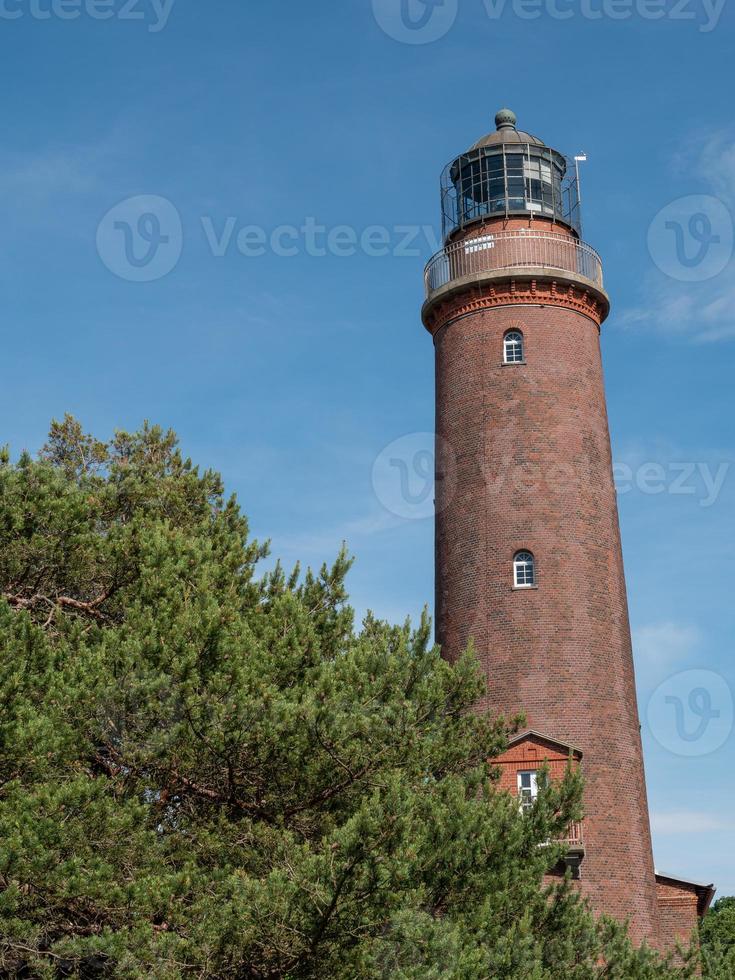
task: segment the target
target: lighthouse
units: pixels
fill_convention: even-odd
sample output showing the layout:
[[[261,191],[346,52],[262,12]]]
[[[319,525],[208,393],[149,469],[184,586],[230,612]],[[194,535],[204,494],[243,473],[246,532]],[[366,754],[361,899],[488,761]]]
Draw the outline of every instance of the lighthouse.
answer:
[[[487,681],[486,698],[477,708],[510,717],[524,712],[527,723],[500,760],[504,785],[530,805],[538,789],[537,771],[543,764],[560,773],[570,758],[581,767],[585,781],[584,820],[570,831],[567,865],[596,912],[629,921],[633,940],[668,945],[674,934],[685,935],[711,897],[711,889],[654,872],[629,622],[600,347],[601,328],[610,309],[599,254],[583,240],[577,162],[518,127],[514,113],[504,108],[495,117],[496,129],[448,164],[441,176],[443,247],[427,264],[422,319],[434,342],[436,381],[436,515],[435,536],[437,640],[445,657],[455,661],[472,641]],[[659,929],[659,898],[669,909],[665,936]],[[687,895],[691,914],[680,914]]]

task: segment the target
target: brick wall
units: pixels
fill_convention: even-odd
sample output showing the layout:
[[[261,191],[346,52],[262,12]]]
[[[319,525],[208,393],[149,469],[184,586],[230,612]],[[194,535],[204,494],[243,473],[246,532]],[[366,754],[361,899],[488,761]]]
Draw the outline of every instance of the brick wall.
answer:
[[[555,780],[563,779],[570,761],[570,750],[554,745],[535,733],[528,733],[511,744],[508,749],[493,762],[501,770],[498,786],[501,790],[517,795],[517,772],[528,770],[536,770],[544,766],[548,769],[550,779]],[[575,753],[574,758],[577,765],[579,762],[579,754]]]
[[[657,876],[657,892],[659,912],[659,926],[661,945],[667,949],[673,949],[677,941],[681,941],[685,946],[689,944],[693,933],[698,928],[700,896],[697,885]]]
[[[617,509],[613,480],[599,338],[593,307],[578,290],[567,289],[561,273],[559,282],[497,282],[447,303],[431,323],[436,349],[436,428],[442,450],[437,453],[436,606],[438,639],[447,658],[457,657],[472,637],[488,680],[488,694],[479,709],[511,715],[524,710],[528,727],[581,748],[586,785],[585,854],[581,886],[597,910],[631,920],[633,938],[656,942],[656,896]],[[538,588],[514,590],[512,556],[521,549],[532,550],[537,560]],[[523,331],[526,364],[503,365],[503,336],[509,329]],[[451,453],[457,479],[445,484],[441,476],[451,467],[441,453]]]

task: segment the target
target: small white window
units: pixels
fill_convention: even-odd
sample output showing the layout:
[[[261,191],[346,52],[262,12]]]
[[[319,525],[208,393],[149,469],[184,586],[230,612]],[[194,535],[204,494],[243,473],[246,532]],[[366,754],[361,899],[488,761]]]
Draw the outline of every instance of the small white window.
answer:
[[[532,770],[530,771],[519,771],[517,774],[518,795],[521,807],[524,811],[529,809],[538,797],[538,780],[537,771]]]
[[[495,246],[495,239],[493,235],[488,235],[486,236],[481,236],[470,239],[465,243],[464,252],[467,255],[479,251],[493,249]]]
[[[521,551],[516,554],[514,560],[514,583],[516,587],[521,588],[533,587],[536,583],[536,577],[535,560],[533,554],[527,551]]]
[[[524,359],[524,347],[523,336],[520,331],[511,331],[505,334],[504,341],[504,363],[522,363]]]
[[[524,175],[526,178],[540,180],[550,184],[551,182],[551,169],[550,164],[542,160],[524,160]]]

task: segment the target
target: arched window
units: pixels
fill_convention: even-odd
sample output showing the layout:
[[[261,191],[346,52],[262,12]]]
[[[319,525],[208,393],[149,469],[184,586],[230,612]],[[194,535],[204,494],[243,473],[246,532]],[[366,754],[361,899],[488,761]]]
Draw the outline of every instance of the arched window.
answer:
[[[522,363],[524,360],[524,347],[523,336],[521,332],[514,330],[505,334],[504,339],[504,362],[508,364],[515,363]]]
[[[536,582],[536,575],[535,560],[533,554],[527,551],[520,551],[515,555],[514,562],[514,583],[516,588],[522,588],[535,586]]]

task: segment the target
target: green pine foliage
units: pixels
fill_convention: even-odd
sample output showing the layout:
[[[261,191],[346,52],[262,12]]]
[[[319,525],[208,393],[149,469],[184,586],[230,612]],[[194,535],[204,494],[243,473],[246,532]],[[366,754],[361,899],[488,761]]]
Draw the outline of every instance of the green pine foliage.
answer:
[[[703,919],[700,928],[700,939],[705,975],[726,979],[735,977],[735,897],[723,897],[715,902]]]
[[[498,787],[493,765],[512,723],[472,713],[483,687],[472,652],[451,667],[431,644],[429,621],[393,626],[369,616],[356,630],[344,583],[351,562],[345,553],[319,572],[257,571],[268,548],[249,539],[247,522],[215,472],[201,472],[180,454],[174,435],[149,426],[104,443],[85,434],[73,418],[55,424],[39,459],[0,457],[0,977],[235,978],[309,980],[336,978],[571,980],[693,977],[696,961],[665,963],[649,950],[632,948],[621,925],[595,921],[568,880],[544,878],[562,854],[555,841],[580,814],[581,780],[571,770],[562,784],[548,787],[527,816]]]

